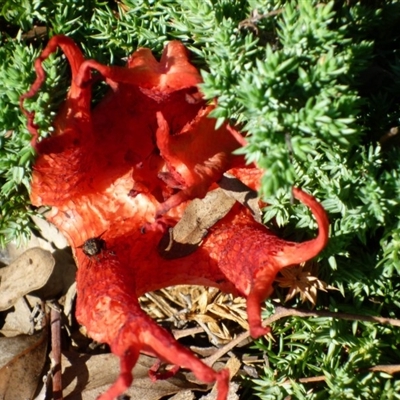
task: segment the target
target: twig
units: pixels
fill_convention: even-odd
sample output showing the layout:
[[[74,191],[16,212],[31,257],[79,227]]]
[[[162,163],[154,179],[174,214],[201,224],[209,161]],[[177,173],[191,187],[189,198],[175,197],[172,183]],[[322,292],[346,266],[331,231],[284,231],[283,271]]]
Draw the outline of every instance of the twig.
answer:
[[[388,324],[394,326],[400,326],[400,320],[396,319],[372,316],[368,316],[355,314],[350,314],[339,312],[321,311],[303,310],[291,308],[287,308],[280,305],[274,303],[275,309],[275,313],[267,319],[263,321],[263,326],[267,326],[276,321],[280,319],[288,316],[309,317],[324,317],[348,320],[370,322],[374,322],[382,324]]]
[[[355,371],[357,372],[361,372],[367,370],[367,371],[376,372],[384,372],[389,374],[392,375],[400,372],[400,364],[396,364],[392,365],[378,365],[364,369]],[[321,382],[326,380],[326,376],[324,375],[318,375],[320,376],[310,377],[306,377],[297,379],[296,381],[300,383],[308,383]],[[289,383],[289,380],[285,380],[281,385]]]
[[[373,367],[368,368],[369,371],[378,372],[385,372],[392,375],[395,373],[399,373],[400,371],[400,364],[395,364],[391,365],[377,365]]]
[[[204,329],[201,327],[196,327],[194,328],[190,328],[182,330],[177,330],[179,329],[173,330],[172,329],[172,333],[175,339],[177,340],[181,338],[193,335],[204,332]]]
[[[42,40],[47,36],[48,32],[47,27],[43,26],[34,26],[32,29],[25,33],[21,35],[21,39],[29,41],[34,40]]]
[[[237,337],[230,342],[228,343],[224,346],[220,348],[212,355],[202,360],[208,365],[211,366],[219,359],[240,343],[245,340],[249,338],[249,333],[250,332],[246,331],[237,336]]]
[[[393,127],[385,134],[379,139],[379,143],[382,145],[386,143],[386,142],[399,134],[399,127],[397,126],[398,127]]]
[[[326,378],[325,375],[321,375],[323,376],[307,377],[303,378],[299,378],[297,381],[301,383],[311,383],[325,381]],[[288,383],[288,381],[285,381],[285,383]]]
[[[50,305],[51,310],[50,312],[51,334],[52,358],[52,375],[53,397],[54,400],[63,400],[62,387],[61,360],[61,318],[59,309],[57,305],[54,303]]]
[[[393,326],[400,326],[400,320],[388,318],[342,313],[338,312],[320,311],[302,310],[291,308],[287,308],[274,303],[275,309],[275,313],[271,316],[263,321],[263,326],[267,326],[283,318],[291,316],[304,317],[326,317],[347,320],[354,320],[370,322],[375,322],[383,324],[389,324]],[[205,363],[211,366],[219,359],[240,343],[250,337],[250,335],[248,331],[242,333],[230,342],[216,351],[213,355],[204,359]],[[398,372],[400,367],[395,365],[396,366],[378,366],[369,368],[372,371],[382,371],[392,373],[388,370]],[[303,383],[320,381],[325,379],[324,375],[319,377],[302,378],[298,380]],[[380,368],[384,367],[387,369],[375,369],[379,367]]]

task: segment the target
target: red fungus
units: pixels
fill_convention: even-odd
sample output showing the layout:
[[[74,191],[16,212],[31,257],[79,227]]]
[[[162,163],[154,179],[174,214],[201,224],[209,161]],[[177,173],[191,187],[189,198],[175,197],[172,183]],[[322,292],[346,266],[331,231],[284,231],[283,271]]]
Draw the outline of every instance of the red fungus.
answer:
[[[202,79],[197,70],[189,63],[185,47],[180,42],[169,42],[158,63],[148,49],[138,49],[129,60],[126,68],[105,66],[93,60],[86,60],[74,42],[65,36],[54,36],[35,63],[37,78],[29,92],[21,97],[21,101],[36,94],[45,79],[42,62],[60,46],[71,65],[72,81],[67,97],[54,122],[55,130],[51,137],[39,141],[33,113],[25,111],[34,146],[38,154],[33,173],[31,199],[33,204],[52,206],[48,217],[69,239],[79,268],[77,278],[77,317],[92,338],[109,344],[113,353],[119,356],[121,368],[119,379],[100,399],[114,399],[132,383],[132,369],[141,351],[152,354],[173,365],[190,369],[201,381],[218,383],[218,400],[226,399],[229,375],[226,370],[217,372],[203,363],[146,315],[139,306],[138,297],[148,291],[176,284],[197,284],[214,286],[246,297],[251,336],[257,337],[268,332],[261,324],[260,303],[270,294],[272,282],[281,268],[305,261],[317,255],[326,246],[328,235],[328,219],[321,205],[311,196],[298,189],[293,191],[295,197],[310,207],[318,222],[319,232],[315,239],[302,243],[288,242],[278,238],[255,220],[248,209],[237,203],[228,214],[212,227],[197,250],[183,258],[165,259],[156,251],[166,226],[176,224],[191,199],[204,197],[208,191],[216,187],[223,173],[228,171],[255,189],[259,185],[260,169],[244,165],[242,157],[232,155],[232,151],[243,143],[240,134],[226,124],[215,131],[215,120],[207,117],[214,106],[205,104],[197,88]],[[91,110],[91,86],[97,79],[103,79],[110,87],[110,92],[95,108]],[[87,250],[86,243],[96,244],[100,237],[101,247]]]

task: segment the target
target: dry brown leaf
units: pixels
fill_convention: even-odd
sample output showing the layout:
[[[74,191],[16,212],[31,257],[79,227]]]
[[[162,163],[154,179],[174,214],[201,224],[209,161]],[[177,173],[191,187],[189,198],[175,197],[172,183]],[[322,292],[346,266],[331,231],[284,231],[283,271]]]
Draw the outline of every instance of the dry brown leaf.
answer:
[[[171,397],[169,400],[195,400],[195,396],[192,390],[184,390],[186,391],[182,391]]]
[[[41,288],[47,283],[54,269],[55,261],[50,252],[39,248],[33,248],[28,250],[24,253],[8,266],[0,269],[0,311],[6,310],[13,306],[16,301],[23,296],[31,292]]]
[[[256,222],[262,223],[262,214],[261,210],[259,206],[259,198],[258,193],[250,188],[241,181],[231,174],[225,173],[221,179],[218,183],[220,187],[224,190],[225,194],[226,194],[248,208],[251,212]]]
[[[239,371],[241,366],[241,362],[237,357],[233,356],[231,356],[226,365],[226,367],[230,372],[230,376],[231,378],[235,376],[238,372]]]
[[[32,233],[29,239],[29,241],[22,246],[18,242],[12,241],[2,250],[1,255],[1,261],[8,265],[10,264],[23,254],[26,250],[34,248],[39,247],[44,250],[47,250],[53,253],[55,249],[51,242],[46,239],[43,239],[40,235],[36,235]]]
[[[168,318],[173,316],[177,314],[178,310],[177,308],[171,307],[167,300],[163,297],[165,296],[160,295],[156,292],[152,292],[145,294],[145,297],[152,300],[153,304],[156,305],[159,311]]]
[[[65,237],[54,225],[50,223],[46,220],[37,215],[31,217],[36,226],[39,230],[40,233],[43,238],[54,245],[58,249],[64,249],[70,246],[69,245]]]
[[[233,308],[230,306],[226,306],[222,304],[210,304],[207,310],[220,317],[226,319],[231,320],[237,323],[241,326],[247,331],[249,327],[247,320],[247,316],[245,308],[238,308],[240,307]]]
[[[45,326],[45,313],[43,309],[44,304],[36,297],[27,295],[17,300],[13,307],[4,312],[4,322],[1,327],[0,334],[6,337],[12,337],[25,334],[28,335],[32,335],[35,331],[40,330]]]
[[[41,373],[46,360],[47,342],[47,337],[46,328],[44,330],[34,335],[22,335],[10,338],[0,338],[0,399],[5,400],[27,400],[32,399],[39,385],[42,381]]]
[[[211,227],[228,213],[237,201],[248,208],[251,212],[255,220],[261,223],[261,211],[259,205],[258,193],[247,186],[234,176],[229,174],[224,174],[218,183],[220,188],[210,191],[203,199],[193,199],[184,212],[180,221],[164,235],[159,244],[158,249],[159,253],[163,258],[170,259],[187,256],[196,250]]]
[[[317,298],[318,290],[325,291],[328,289],[337,289],[331,286],[328,286],[325,282],[318,279],[317,274],[318,273],[316,263],[308,262],[303,266],[289,267],[285,268],[280,271],[281,276],[278,276],[275,280],[281,288],[290,288],[284,302],[286,302],[293,298],[296,294],[300,294],[300,298],[302,302],[309,301],[315,306]]]
[[[232,356],[227,362],[224,368],[226,368],[229,370],[231,378],[235,376],[241,367],[241,363],[239,359],[234,356]],[[239,397],[237,393],[239,389],[239,384],[235,382],[230,381],[229,386],[229,390],[227,400],[239,400]],[[213,389],[210,393],[206,395],[201,397],[200,400],[217,400],[217,394],[216,385],[214,385]]]
[[[194,199],[185,210],[181,219],[174,228],[170,228],[166,235],[161,239],[158,249],[160,255],[166,259],[172,259],[187,256],[196,250],[212,226],[227,214],[235,203],[235,199],[225,194],[222,189],[216,189],[211,191],[202,199]]]
[[[180,309],[185,308],[191,305],[191,303],[187,301],[192,298],[192,288],[187,285],[179,285],[161,289],[160,290],[161,294],[172,303],[177,305]]]
[[[31,292],[29,293],[43,300],[52,300],[66,294],[71,286],[75,283],[76,271],[77,270],[76,265],[70,253],[63,250],[57,250],[52,253],[52,255],[56,263],[54,268],[46,284],[37,290]]]
[[[191,316],[189,318],[192,320],[194,320],[200,323],[211,324],[215,324],[216,322],[216,320],[210,316],[209,315],[199,314],[191,314]]]
[[[239,391],[239,384],[235,382],[230,382],[229,386],[229,390],[227,398],[227,400],[239,400],[238,389]],[[206,395],[201,397],[200,400],[217,400],[217,396],[218,394],[216,390],[213,390],[212,392]]]
[[[66,352],[63,356],[62,362],[63,368],[63,382],[67,382],[67,386],[64,389],[64,400],[93,400],[114,382],[119,373],[119,362],[118,358],[111,354],[104,354],[88,356],[79,354],[75,352]],[[133,370],[135,378],[132,386],[126,391],[126,395],[130,396],[130,400],[158,400],[165,396],[188,390],[207,390],[206,386],[188,382],[185,373],[178,372],[175,376],[167,380],[160,380],[156,382],[151,381],[148,375],[148,371],[157,359],[143,355],[141,355]]]
[[[198,311],[203,314],[205,313],[209,304],[209,294],[207,290],[204,290],[200,296],[198,298],[195,303],[197,303],[198,307]]]
[[[72,322],[73,315],[74,311],[74,304],[76,296],[76,282],[74,282],[68,289],[63,299],[63,310],[64,314],[68,319],[69,324],[73,323]]]
[[[182,328],[186,322],[195,321],[201,326],[203,330],[209,337],[210,342],[218,346],[223,345],[232,340],[232,335],[230,331],[223,322],[227,320],[233,321],[246,330],[248,329],[246,306],[245,300],[241,298],[236,298],[229,294],[222,293],[216,288],[207,288],[200,286],[186,285],[182,285],[163,289],[149,294],[140,299],[142,307],[153,317],[157,317],[164,320],[168,319],[174,322],[175,328]],[[172,304],[176,308],[173,315],[166,312],[166,308],[161,305],[165,302]],[[158,300],[162,296],[162,301]]]

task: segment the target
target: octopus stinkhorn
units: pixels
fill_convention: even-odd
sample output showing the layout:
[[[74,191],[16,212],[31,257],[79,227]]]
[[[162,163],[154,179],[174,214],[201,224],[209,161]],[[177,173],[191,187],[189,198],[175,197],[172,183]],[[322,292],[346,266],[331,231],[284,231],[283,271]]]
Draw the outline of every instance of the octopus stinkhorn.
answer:
[[[272,282],[281,268],[303,262],[317,255],[326,246],[328,235],[328,219],[322,206],[310,195],[297,188],[293,189],[294,196],[310,208],[318,223],[319,232],[316,238],[302,243],[288,242],[277,237],[255,219],[246,207],[238,203],[210,229],[197,249],[184,257],[165,258],[156,250],[164,231],[178,222],[192,199],[204,197],[209,191],[216,189],[223,174],[228,172],[256,190],[262,173],[255,165],[246,165],[242,157],[232,154],[242,141],[240,134],[227,124],[215,130],[215,120],[207,117],[214,106],[205,102],[198,88],[202,78],[196,68],[190,64],[185,46],[176,40],[166,46],[159,63],[149,49],[141,48],[130,57],[126,67],[108,66],[84,58],[79,48],[70,38],[61,35],[52,37],[35,63],[37,77],[30,90],[21,97],[22,108],[28,120],[28,127],[37,156],[33,171],[31,198],[33,205],[52,207],[47,218],[65,234],[71,244],[78,267],[77,282],[77,318],[93,339],[109,344],[113,353],[120,357],[120,376],[100,400],[114,399],[132,383],[132,369],[142,350],[176,366],[192,370],[199,380],[210,383],[216,381],[218,388],[218,400],[226,399],[229,377],[228,370],[215,371],[200,360],[151,319],[139,306],[138,297],[151,290],[178,284],[196,284],[213,286],[245,297],[251,336],[256,337],[268,333],[268,328],[262,326],[260,311],[262,301],[270,295]],[[72,79],[68,94],[54,121],[54,133],[40,141],[33,113],[25,110],[23,102],[37,93],[45,80],[42,62],[60,47],[70,64]],[[101,103],[91,108],[92,85],[101,78],[111,88]]]

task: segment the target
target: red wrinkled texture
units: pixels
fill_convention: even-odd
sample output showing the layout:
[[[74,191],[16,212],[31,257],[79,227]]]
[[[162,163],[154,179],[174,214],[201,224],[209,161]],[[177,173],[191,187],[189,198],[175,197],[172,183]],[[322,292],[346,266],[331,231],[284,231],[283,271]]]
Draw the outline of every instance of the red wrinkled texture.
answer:
[[[37,78],[29,92],[21,97],[21,106],[28,119],[28,125],[37,154],[32,180],[31,201],[36,206],[52,206],[47,218],[65,234],[71,244],[78,267],[77,282],[77,318],[93,339],[110,344],[113,353],[120,357],[120,375],[112,387],[99,398],[103,400],[115,398],[130,386],[133,378],[131,371],[141,351],[154,355],[171,364],[192,370],[199,380],[209,383],[217,381],[219,400],[227,399],[229,373],[225,370],[217,372],[203,363],[142,311],[137,298],[148,291],[177,284],[195,284],[215,286],[222,290],[246,297],[250,333],[255,338],[270,331],[261,324],[261,302],[269,296],[274,278],[281,268],[303,262],[317,255],[326,246],[328,235],[328,219],[321,205],[311,196],[298,189],[293,190],[294,196],[310,207],[318,222],[319,232],[317,238],[301,243],[287,242],[275,236],[267,229],[255,221],[248,210],[237,203],[228,214],[211,228],[200,247],[193,253],[185,257],[167,260],[158,255],[157,248],[166,226],[174,226],[192,198],[203,198],[209,190],[216,188],[223,173],[228,171],[253,188],[257,188],[262,171],[253,166],[246,166],[242,157],[231,154],[245,141],[238,132],[226,124],[215,130],[215,120],[207,117],[214,106],[203,101],[197,86],[201,81],[200,73],[189,62],[186,49],[179,41],[169,42],[159,63],[148,49],[139,49],[131,56],[126,67],[104,66],[93,60],[85,60],[77,45],[66,36],[54,36],[35,63]],[[70,64],[72,76],[71,86],[65,101],[54,121],[54,132],[50,137],[39,141],[33,114],[23,108],[24,100],[35,95],[45,80],[42,62],[59,47],[63,50]],[[81,250],[84,241],[101,235],[107,246],[98,256],[89,257]],[[91,107],[92,85],[100,79],[107,83],[111,90],[97,106]]]

